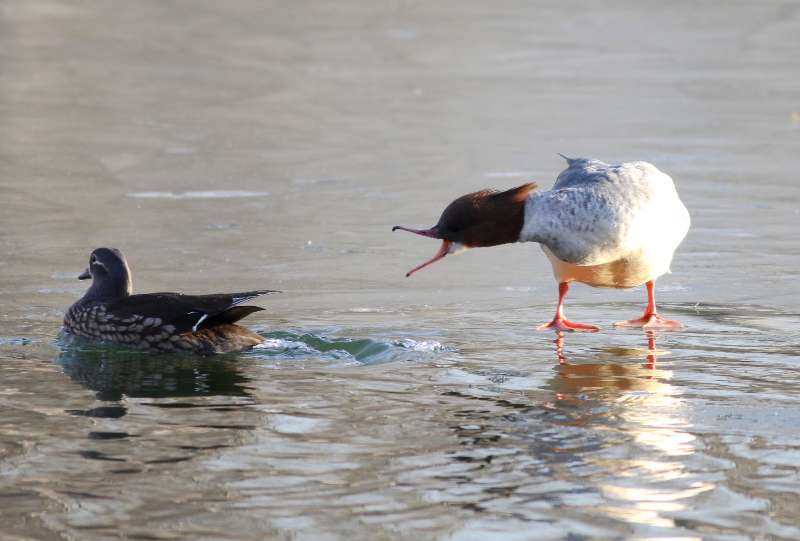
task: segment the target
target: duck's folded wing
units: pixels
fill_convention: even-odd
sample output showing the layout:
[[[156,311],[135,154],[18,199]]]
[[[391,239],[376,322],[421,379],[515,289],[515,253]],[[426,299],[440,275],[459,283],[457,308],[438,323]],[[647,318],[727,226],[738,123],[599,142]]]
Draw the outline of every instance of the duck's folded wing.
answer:
[[[133,295],[118,300],[108,305],[108,312],[119,322],[130,324],[134,323],[148,327],[162,327],[168,325],[174,327],[173,332],[178,334],[210,327],[223,323],[233,323],[262,308],[255,306],[239,306],[244,302],[263,295],[275,292],[271,290],[257,290],[246,292],[223,294],[197,295],[187,295],[176,293],[156,293]]]

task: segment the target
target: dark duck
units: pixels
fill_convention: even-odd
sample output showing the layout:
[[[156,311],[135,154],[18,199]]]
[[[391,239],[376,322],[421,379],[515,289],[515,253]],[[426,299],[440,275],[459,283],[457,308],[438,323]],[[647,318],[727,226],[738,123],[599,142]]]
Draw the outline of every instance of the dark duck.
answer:
[[[126,259],[119,250],[111,248],[98,248],[91,253],[89,266],[78,278],[82,280],[92,278],[92,284],[83,297],[71,306],[65,316],[64,327],[66,332],[86,338],[105,341],[139,349],[168,352],[187,352],[205,354],[235,352],[249,349],[263,341],[262,337],[235,322],[263,308],[242,304],[251,299],[277,291],[261,290],[226,294],[188,295],[168,292],[132,295],[131,275]]]

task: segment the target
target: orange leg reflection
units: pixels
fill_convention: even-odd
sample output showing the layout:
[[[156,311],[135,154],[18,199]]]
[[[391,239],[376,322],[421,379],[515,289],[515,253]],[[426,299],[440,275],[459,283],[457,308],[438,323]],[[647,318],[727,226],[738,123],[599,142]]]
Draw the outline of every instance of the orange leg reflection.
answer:
[[[554,342],[556,346],[556,353],[558,361],[560,365],[564,365],[568,364],[563,352],[564,338],[564,333],[561,331],[556,331],[556,338]]]
[[[656,365],[656,350],[655,333],[651,330],[644,331],[648,338],[648,354],[646,358],[647,360],[646,366],[650,369],[655,369]]]
[[[646,330],[645,333],[648,340],[648,348],[646,358],[646,368],[654,370],[656,367],[656,345],[655,332],[652,330]],[[559,365],[569,365],[568,360],[564,352],[564,333],[560,330],[556,332],[556,337],[554,341],[556,355]]]

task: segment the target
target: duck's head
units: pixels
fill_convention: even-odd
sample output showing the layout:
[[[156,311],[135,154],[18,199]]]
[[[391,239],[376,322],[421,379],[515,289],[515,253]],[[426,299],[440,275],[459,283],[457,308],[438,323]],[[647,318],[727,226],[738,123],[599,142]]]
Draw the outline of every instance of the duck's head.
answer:
[[[116,248],[97,248],[91,253],[88,268],[77,278],[81,280],[92,279],[92,284],[87,292],[86,296],[96,298],[114,298],[127,296],[131,294],[132,290],[131,274],[125,256]]]
[[[529,195],[536,187],[536,183],[529,183],[501,192],[490,190],[484,190],[464,195],[456,199],[447,206],[436,225],[428,229],[415,229],[402,226],[394,226],[392,230],[403,230],[423,236],[443,240],[439,251],[429,260],[409,271],[407,277],[441,259],[447,255],[456,253],[468,248],[496,246],[502,244],[517,242],[524,223],[525,203]]]

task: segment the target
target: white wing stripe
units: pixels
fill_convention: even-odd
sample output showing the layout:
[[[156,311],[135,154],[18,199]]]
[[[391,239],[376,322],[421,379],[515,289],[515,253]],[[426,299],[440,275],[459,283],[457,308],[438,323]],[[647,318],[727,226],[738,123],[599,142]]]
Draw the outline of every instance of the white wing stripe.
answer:
[[[199,326],[208,316],[208,314],[203,314],[203,315],[196,323],[193,327],[191,331],[196,332]]]

